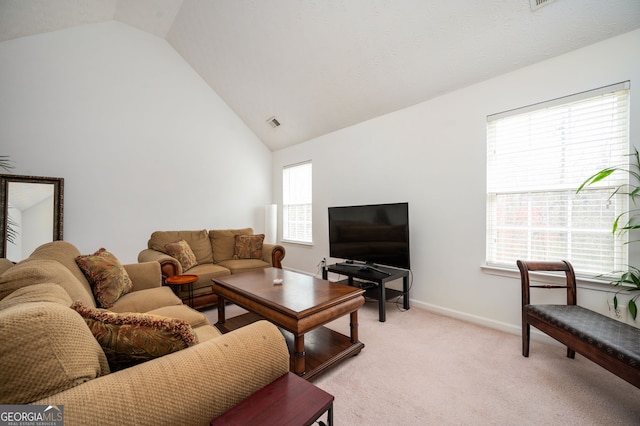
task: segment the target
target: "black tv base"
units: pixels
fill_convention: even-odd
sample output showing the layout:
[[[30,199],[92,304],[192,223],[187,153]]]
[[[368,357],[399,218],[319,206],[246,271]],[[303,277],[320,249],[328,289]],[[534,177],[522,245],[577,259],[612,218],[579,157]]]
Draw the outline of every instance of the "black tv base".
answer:
[[[380,266],[370,267],[370,265],[354,263],[337,263],[323,268],[322,273],[323,280],[328,278],[328,271],[342,275],[347,276],[346,284],[354,287],[354,278],[365,281],[372,282],[377,284],[375,291],[378,300],[379,314],[379,322],[386,322],[386,309],[385,305],[387,298],[387,291],[396,295],[402,295],[403,299],[403,308],[406,310],[410,309],[409,298],[409,271],[407,270],[384,267]],[[384,284],[402,278],[403,280],[403,290],[400,292],[391,289],[387,290]],[[369,266],[365,268],[362,266]]]
[[[380,274],[391,275],[391,273],[387,271],[385,271],[375,266],[365,263],[364,263],[342,262],[344,263],[339,263],[335,264],[338,266],[345,267],[353,267],[357,268],[362,271],[371,270],[380,273]]]

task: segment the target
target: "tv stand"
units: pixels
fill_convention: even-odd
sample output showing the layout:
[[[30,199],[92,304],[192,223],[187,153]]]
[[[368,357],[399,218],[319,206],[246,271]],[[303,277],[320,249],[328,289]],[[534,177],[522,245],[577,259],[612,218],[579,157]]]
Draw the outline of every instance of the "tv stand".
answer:
[[[322,278],[326,280],[329,272],[347,276],[346,285],[355,286],[354,278],[378,284],[371,291],[378,300],[379,314],[379,322],[386,322],[386,308],[385,306],[387,298],[393,297],[398,295],[403,297],[403,307],[406,311],[410,308],[409,301],[409,271],[407,270],[378,266],[373,267],[369,265],[361,263],[337,263],[322,268]],[[403,289],[401,292],[393,289],[386,289],[385,284],[401,278],[403,279]]]
[[[357,270],[364,271],[371,270],[380,273],[380,274],[391,275],[391,273],[387,271],[381,269],[372,264],[364,263],[343,262],[345,263],[337,263],[336,265],[340,266],[349,267],[355,267],[359,269]]]

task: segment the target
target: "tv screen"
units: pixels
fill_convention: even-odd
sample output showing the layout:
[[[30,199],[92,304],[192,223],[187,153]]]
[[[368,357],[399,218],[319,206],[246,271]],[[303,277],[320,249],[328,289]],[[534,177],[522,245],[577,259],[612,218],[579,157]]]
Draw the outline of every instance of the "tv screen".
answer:
[[[408,203],[332,207],[328,208],[329,224],[329,242],[330,256],[334,258],[365,262],[369,264],[383,265],[406,269],[410,269],[409,226]]]

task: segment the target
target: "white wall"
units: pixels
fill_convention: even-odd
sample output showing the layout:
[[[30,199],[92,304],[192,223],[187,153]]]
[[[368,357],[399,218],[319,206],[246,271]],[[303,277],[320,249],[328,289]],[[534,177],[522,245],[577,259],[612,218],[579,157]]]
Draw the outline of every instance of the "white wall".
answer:
[[[275,198],[281,205],[281,170],[284,165],[313,160],[314,244],[312,248],[287,244],[286,267],[316,273],[318,261],[328,254],[327,207],[332,206],[409,201],[410,206],[411,258],[414,281],[410,297],[415,304],[517,333],[520,326],[520,293],[519,278],[516,274],[498,275],[488,274],[481,269],[485,258],[485,202],[486,116],[495,113],[631,79],[633,105],[640,97],[640,57],[637,53],[640,45],[640,31],[635,31],[445,95],[409,108],[374,119],[274,153],[273,176]],[[606,292],[581,288],[578,294],[579,304],[606,313]],[[640,145],[640,108],[632,108],[631,142]]]
[[[166,41],[113,20],[0,43],[0,154],[10,156],[16,166],[12,174],[64,177],[64,239],[74,243],[85,254],[104,246],[125,263],[136,262],[138,252],[145,247],[153,230],[203,229],[252,226],[257,232],[264,229],[264,205],[271,202],[271,153],[267,148]]]

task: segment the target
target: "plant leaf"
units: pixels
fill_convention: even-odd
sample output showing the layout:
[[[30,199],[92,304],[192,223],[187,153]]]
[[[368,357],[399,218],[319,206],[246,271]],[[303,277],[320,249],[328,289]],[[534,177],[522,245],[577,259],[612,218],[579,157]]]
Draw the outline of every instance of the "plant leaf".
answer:
[[[8,171],[14,167],[11,163],[9,156],[3,155],[1,156],[0,157],[0,168],[4,169],[4,170]]]
[[[634,320],[636,319],[637,313],[637,306],[634,300],[630,300],[628,303],[628,308],[629,312]]]
[[[614,221],[613,225],[612,226],[612,233],[615,234],[618,228],[618,224],[620,217],[619,215]]]
[[[593,184],[599,181],[604,179],[610,175],[618,169],[616,168],[607,168],[600,171],[593,175],[583,182],[580,186],[575,192],[578,193],[585,187]]]

